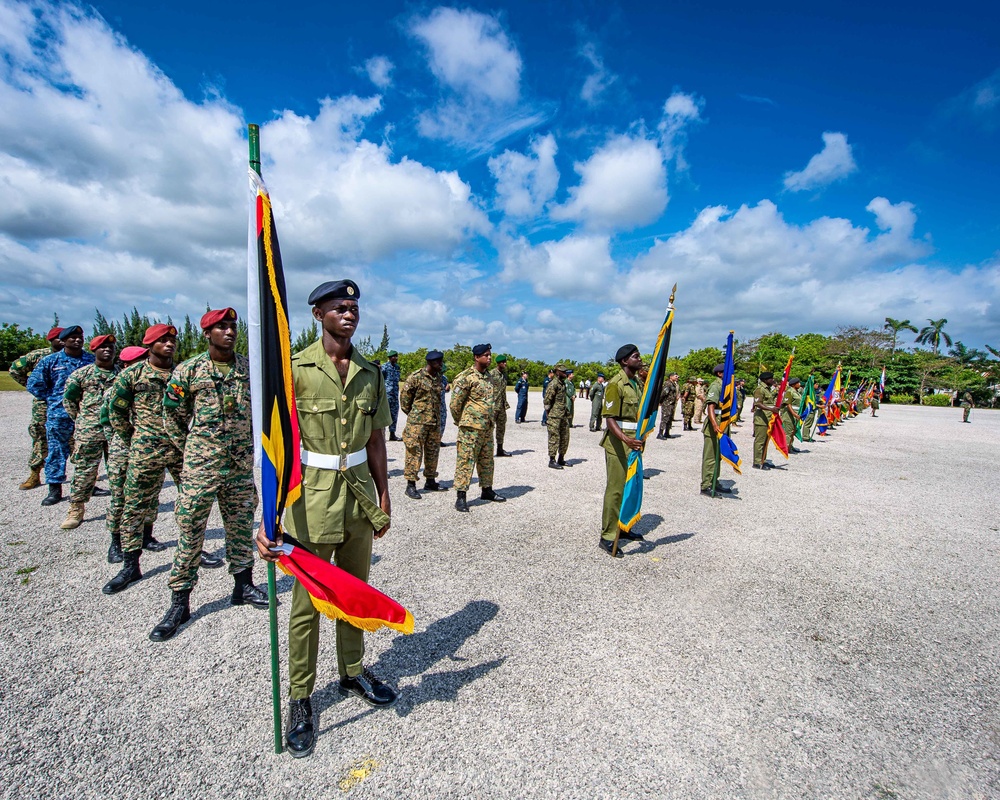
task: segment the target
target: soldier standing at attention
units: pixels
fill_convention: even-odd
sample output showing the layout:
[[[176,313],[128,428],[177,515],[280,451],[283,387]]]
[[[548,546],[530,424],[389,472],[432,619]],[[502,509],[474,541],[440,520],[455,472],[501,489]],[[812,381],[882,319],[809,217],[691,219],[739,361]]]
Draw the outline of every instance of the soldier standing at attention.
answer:
[[[762,372],[759,377],[759,383],[754,395],[754,447],[753,468],[767,470],[772,467],[763,460],[768,438],[768,426],[771,414],[779,411],[773,404],[776,398],[772,387],[774,383],[773,372]]]
[[[28,429],[32,442],[32,447],[28,462],[29,476],[18,487],[22,490],[30,490],[41,485],[40,473],[47,455],[47,443],[45,430],[47,411],[46,401],[34,398],[32,403],[31,418]],[[63,343],[58,337],[62,327],[54,327],[47,333],[46,338],[50,343],[49,347],[37,349],[19,357],[10,365],[9,374],[19,384],[26,387],[30,375],[41,359],[62,349]]]
[[[549,468],[562,469],[566,466],[565,457],[569,445],[572,398],[570,383],[566,380],[567,372],[563,364],[557,364],[554,369],[554,376],[545,391],[543,402],[547,417]]]
[[[150,347],[148,358],[122,371],[114,382],[108,407],[110,424],[128,445],[129,450],[120,533],[123,558],[123,567],[101,590],[108,595],[120,592],[142,577],[139,562],[142,548],[156,553],[166,549],[166,545],[157,541],[152,535],[152,527],[146,525],[147,512],[159,496],[165,468],[169,472],[180,492],[183,455],[172,442],[165,428],[163,416],[163,400],[173,366],[173,357],[176,347],[176,327],[161,323],[148,327],[142,342]]]
[[[801,384],[801,380],[797,378],[791,378],[788,383],[781,411],[781,418],[789,453],[800,453],[793,445],[798,419],[798,408],[801,401],[801,393],[797,390]]]
[[[682,429],[686,431],[693,430],[692,419],[694,415],[695,399],[695,387],[693,379],[688,378],[685,382],[681,396],[683,425]]]
[[[605,376],[603,372],[598,372],[595,382],[592,385],[589,393],[592,407],[589,430],[593,432],[600,430],[601,424],[602,406],[606,388]]]
[[[496,358],[496,369],[489,373],[496,386],[497,394],[495,401],[495,421],[496,457],[509,457],[510,453],[506,452],[503,448],[509,404],[506,394],[508,380],[507,375],[507,357],[504,353]]]
[[[459,428],[457,443],[456,468],[454,484],[457,492],[456,509],[461,512],[468,512],[467,491],[471,483],[473,468],[478,472],[482,499],[503,503],[506,499],[492,489],[494,474],[493,435],[495,412],[496,386],[488,374],[493,352],[490,344],[477,344],[472,349],[474,360],[472,365],[457,376],[453,384],[450,410],[454,421]]]
[[[374,538],[381,538],[390,528],[391,509],[384,428],[391,423],[383,375],[358,352],[351,341],[360,319],[360,290],[352,280],[339,280],[321,284],[309,296],[313,317],[322,324],[322,338],[291,357],[302,450],[302,495],[284,514],[288,532],[319,557],[330,561],[362,581],[368,580]],[[320,629],[319,616],[306,589],[297,581],[293,585],[288,637],[289,709],[285,740],[293,757],[307,757],[314,751],[316,734],[311,699],[316,679]],[[374,707],[388,707],[396,701],[398,693],[364,667],[364,632],[343,621],[336,622],[336,647],[340,694],[357,696]],[[257,535],[257,551],[264,560],[277,561],[261,525]]]
[[[407,418],[402,437],[405,447],[404,478],[407,482],[406,496],[415,499],[421,499],[416,484],[422,459],[424,464],[425,491],[437,491],[443,488],[436,481],[441,439],[440,418],[440,378],[443,365],[443,354],[438,351],[429,351],[426,356],[426,366],[408,376],[400,392],[400,405]]]
[[[231,308],[206,311],[199,324],[208,342],[208,350],[189,359],[174,369],[162,401],[163,424],[172,443],[183,455],[181,482],[175,506],[175,520],[180,532],[168,583],[173,598],[163,619],[149,634],[150,641],[168,641],[190,617],[189,596],[197,582],[197,572],[207,522],[213,503],[217,500],[224,525],[226,554],[235,583],[230,600],[232,605],[250,604],[259,608],[268,608],[268,595],[253,584],[253,518],[258,501],[253,472],[253,439],[248,358],[234,352],[237,335],[237,312]]]
[[[625,344],[617,350],[615,357],[622,370],[608,382],[603,406],[603,416],[606,421],[606,429],[599,444],[605,449],[607,475],[602,514],[602,527],[599,547],[611,556],[616,536],[631,541],[643,539],[640,533],[622,531],[619,535],[619,516],[626,479],[628,454],[632,450],[642,450],[643,443],[635,438],[641,397],[637,375],[643,364],[638,347],[633,344]],[[614,557],[623,557],[619,549]]]
[[[524,422],[526,416],[529,386],[528,376],[528,372],[522,372],[520,378],[515,385],[514,389],[517,395],[517,404],[515,414],[515,423],[519,424]]]
[[[441,386],[440,391],[440,430],[442,438],[445,430],[448,412],[448,407],[446,395],[451,388],[451,386],[444,371],[445,367],[442,361],[442,371],[440,377],[440,382]],[[442,442],[441,446],[445,446]]]
[[[870,403],[871,405],[871,416],[876,418],[876,412],[879,408],[880,405],[881,393],[876,390],[872,395]]]
[[[661,391],[660,403],[661,417],[660,428],[657,437],[659,439],[669,439],[679,393],[678,381],[680,377],[675,373],[671,373],[665,382]]]
[[[973,398],[970,392],[966,391],[963,395],[961,403],[961,406],[963,410],[963,423],[970,423],[969,417],[972,409],[975,407]]]
[[[391,419],[389,426],[389,441],[400,441],[396,434],[399,406],[399,388],[401,373],[398,364],[398,353],[394,350],[390,350],[387,355],[388,359],[386,363],[380,366],[384,381]]]
[[[45,462],[45,474],[50,493],[41,501],[43,506],[53,505],[62,499],[62,484],[66,479],[66,461],[70,454],[74,425],[64,406],[64,391],[67,380],[73,372],[94,362],[94,356],[83,349],[83,329],[76,324],[62,329],[58,336],[63,344],[62,350],[46,356],[40,360],[28,378],[27,389],[35,398],[46,401],[46,437],[48,452]]]
[[[543,400],[549,384],[553,379],[555,374],[553,370],[549,370],[547,377],[542,381],[542,390]],[[543,413],[541,423],[542,428],[547,426],[547,412],[544,408],[544,401],[543,404]]]
[[[725,371],[725,364],[718,364],[713,369],[714,379],[706,392],[706,419],[703,430],[704,435],[701,486],[701,495],[712,496],[713,486],[716,493],[731,493],[730,489],[717,485],[717,478],[718,460],[716,444],[721,434],[718,423],[721,412],[722,378]]]
[[[82,523],[86,504],[92,496],[102,458],[107,462],[109,450],[106,432],[101,422],[101,410],[117,374],[114,368],[116,341],[112,334],[96,336],[89,342],[89,348],[95,357],[95,362],[76,371],[68,378],[64,391],[64,406],[74,425],[75,450],[72,456],[74,471],[69,510],[66,518],[60,526],[64,530],[75,529]]]
[[[702,423],[703,416],[707,393],[706,382],[701,378],[696,379],[694,410],[694,417],[693,421],[695,425]]]

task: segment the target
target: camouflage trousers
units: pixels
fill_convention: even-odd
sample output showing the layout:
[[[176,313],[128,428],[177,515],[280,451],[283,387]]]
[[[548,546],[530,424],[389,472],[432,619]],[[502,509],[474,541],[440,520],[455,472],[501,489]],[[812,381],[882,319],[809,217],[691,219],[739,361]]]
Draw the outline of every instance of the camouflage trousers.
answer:
[[[661,404],[661,420],[658,435],[663,436],[669,435],[676,409],[676,401],[669,403]]]
[[[457,441],[456,467],[454,485],[456,491],[467,491],[472,479],[473,469],[478,473],[480,488],[491,488],[493,484],[494,470],[493,436],[492,427],[482,430],[460,426]]]
[[[196,585],[200,555],[202,551],[206,525],[214,501],[218,503],[225,531],[225,545],[230,574],[236,574],[253,567],[253,520],[259,497],[253,480],[252,461],[245,463],[231,463],[227,466],[212,464],[192,469],[187,467],[183,470],[175,510],[175,520],[180,532],[168,583],[171,591],[189,591]]]
[[[694,424],[701,424],[702,422],[705,406],[705,401],[699,398],[695,400],[694,407]]]
[[[502,451],[505,437],[507,417],[507,413],[506,409],[502,409],[497,414],[495,418],[495,434],[496,448],[497,452]]]
[[[143,526],[150,507],[157,502],[163,482],[163,472],[168,470],[179,490],[181,485],[182,453],[167,441],[142,442],[133,439],[129,451],[124,490],[124,503],[120,527],[121,544],[123,552],[133,552],[141,549]]]
[[[52,419],[47,419],[45,428],[48,451],[45,461],[45,482],[49,484],[61,484],[66,482],[66,463],[72,451],[73,444],[72,439],[75,426],[73,420],[66,416],[58,416]]]
[[[427,425],[419,425],[407,423],[403,431],[402,438],[405,448],[404,479],[408,481],[416,481],[418,476],[421,462],[423,459],[425,479],[434,479],[438,474],[437,467],[440,453],[441,433],[437,424]]]
[[[35,399],[32,404],[31,415],[28,431],[32,441],[32,447],[28,462],[29,469],[33,471],[40,471],[45,462],[48,450],[47,445],[46,428],[47,406],[45,401]]]
[[[71,458],[74,468],[70,500],[74,503],[85,503],[89,501],[95,487],[102,459],[107,463],[108,455],[108,443],[100,433],[98,436],[77,442]]]
[[[547,421],[548,443],[548,453],[550,459],[563,458],[567,451],[570,438],[570,417],[556,417],[550,416]]]
[[[399,398],[398,389],[394,392],[387,392],[387,398],[391,420],[389,426],[390,433],[395,436],[396,432],[399,409]]]
[[[108,444],[107,471],[109,487],[111,495],[109,508],[106,514],[106,525],[109,534],[113,536],[119,533],[123,513],[125,481],[128,464],[128,458],[129,448],[117,434],[113,434]],[[156,520],[158,513],[158,500],[163,481],[164,472],[161,472],[159,484],[152,496],[151,505],[144,516],[143,525],[150,525]]]

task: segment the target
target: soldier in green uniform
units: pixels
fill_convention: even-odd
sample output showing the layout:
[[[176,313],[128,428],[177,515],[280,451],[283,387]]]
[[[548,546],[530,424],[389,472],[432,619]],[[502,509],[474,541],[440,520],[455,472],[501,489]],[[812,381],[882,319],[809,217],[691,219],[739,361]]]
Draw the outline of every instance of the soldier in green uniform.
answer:
[[[66,381],[63,405],[75,425],[74,434],[75,447],[71,458],[74,468],[69,512],[60,526],[63,530],[75,529],[82,523],[86,504],[92,497],[102,459],[108,461],[108,442],[105,429],[101,422],[101,409],[116,377],[114,366],[116,339],[112,334],[96,336],[89,342],[89,348],[95,357],[95,362],[72,373]]]
[[[572,428],[575,414],[575,405],[576,393],[574,377],[574,371],[571,369],[567,369],[565,385],[569,405],[568,420],[569,427]]]
[[[590,389],[591,413],[589,430],[593,432],[600,430],[601,424],[602,409],[606,386],[606,378],[603,372],[598,372],[597,377]]]
[[[783,400],[783,405],[781,411],[781,419],[789,453],[800,453],[798,449],[793,446],[795,434],[799,420],[798,413],[798,408],[801,401],[801,394],[799,390],[801,383],[800,379],[794,377],[789,380]]]
[[[700,491],[702,495],[713,496],[713,488],[716,496],[720,493],[731,493],[730,489],[717,485],[718,458],[717,444],[720,434],[718,422],[721,415],[722,377],[725,370],[725,364],[718,364],[713,369],[714,378],[707,390],[705,401],[705,410],[706,418],[703,429],[704,439],[703,448],[702,471]]]
[[[660,403],[661,419],[657,439],[670,439],[670,430],[674,417],[679,394],[679,388],[678,384],[679,376],[675,373],[670,373],[661,390]]]
[[[683,424],[682,429],[686,431],[693,430],[692,420],[694,415],[695,403],[695,385],[693,379],[689,378],[685,382],[681,395]]]
[[[773,404],[776,398],[773,388],[774,382],[773,372],[762,372],[759,377],[759,382],[754,394],[754,449],[753,468],[766,470],[771,468],[769,464],[765,463],[764,458],[768,437],[767,433],[770,415],[779,411]]]
[[[47,402],[33,397],[30,422],[28,429],[33,444],[29,457],[29,476],[18,487],[22,490],[30,490],[41,485],[41,470],[44,465],[48,451],[46,433]],[[59,337],[62,327],[54,327],[45,336],[50,343],[49,347],[34,350],[18,358],[10,365],[9,374],[20,386],[26,386],[31,373],[43,357],[59,351],[63,348],[63,342]]]
[[[450,411],[459,431],[457,442],[456,467],[454,484],[457,492],[456,510],[468,513],[467,490],[471,483],[473,468],[478,472],[482,499],[501,503],[506,499],[493,490],[494,469],[493,440],[493,428],[495,417],[496,386],[489,374],[492,353],[490,344],[477,344],[472,349],[474,360],[472,365],[457,376],[453,384]]]
[[[226,554],[235,583],[230,600],[232,605],[250,604],[259,608],[268,608],[268,595],[253,585],[253,519],[258,500],[253,473],[253,440],[248,358],[234,352],[237,335],[237,312],[231,308],[206,311],[199,324],[208,342],[208,349],[175,368],[163,397],[163,423],[172,443],[183,455],[181,481],[175,506],[175,520],[180,532],[168,584],[173,596],[167,612],[148,637],[153,641],[169,640],[190,617],[189,596],[197,582],[197,571],[208,517],[214,501],[218,503],[224,526]]]
[[[876,411],[879,409],[880,405],[881,394],[880,391],[874,391],[872,395],[870,400],[871,412],[871,417],[876,417]]]
[[[635,438],[641,397],[641,392],[637,376],[643,365],[641,355],[637,346],[633,344],[625,344],[617,350],[615,357],[622,370],[607,383],[602,413],[607,425],[600,443],[605,450],[607,475],[602,514],[602,529],[599,545],[602,550],[617,557],[622,557],[621,551],[613,552],[616,536],[628,540],[641,540],[642,536],[634,532],[619,532],[619,516],[626,479],[628,454],[630,450],[642,450],[643,443]]]
[[[549,467],[555,469],[562,469],[566,466],[565,455],[568,449],[573,398],[571,384],[566,380],[567,372],[563,364],[557,364],[554,368],[554,376],[545,390],[543,402],[547,420]]]
[[[496,444],[496,457],[509,457],[510,453],[506,452],[503,447],[505,436],[507,413],[509,406],[506,393],[508,381],[507,372],[507,357],[504,353],[496,358],[496,368],[489,373],[497,388],[497,395],[495,399],[495,414],[494,421]]]
[[[436,480],[441,441],[440,416],[441,375],[443,367],[443,354],[439,351],[429,351],[425,358],[427,365],[408,376],[400,392],[400,406],[407,417],[402,436],[405,448],[404,478],[407,482],[406,496],[416,500],[422,497],[416,487],[421,461],[424,463],[425,491],[437,491],[443,489]]]
[[[973,398],[970,392],[966,391],[963,395],[961,403],[961,406],[963,410],[963,423],[970,423],[969,417],[972,409],[975,407]]]
[[[383,376],[351,343],[360,318],[359,289],[350,279],[323,283],[308,296],[314,318],[322,324],[322,338],[291,357],[301,439],[303,472],[301,496],[285,513],[287,531],[320,558],[327,559],[357,578],[368,581],[373,541],[389,531],[391,511],[384,430],[391,420]],[[292,591],[288,646],[290,699],[285,741],[293,757],[306,757],[314,751],[316,733],[310,697],[315,685],[319,647],[319,617],[306,590],[296,581]],[[340,620],[336,624],[336,645],[340,694],[357,696],[375,707],[389,706],[398,698],[395,690],[364,667],[364,632]],[[276,561],[262,526],[257,535],[258,554],[266,560]]]

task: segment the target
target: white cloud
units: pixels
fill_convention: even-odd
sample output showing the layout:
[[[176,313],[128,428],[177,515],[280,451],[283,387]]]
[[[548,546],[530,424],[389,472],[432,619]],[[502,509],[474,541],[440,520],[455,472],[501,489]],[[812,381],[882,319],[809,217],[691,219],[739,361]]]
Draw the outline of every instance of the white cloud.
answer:
[[[587,76],[581,88],[580,96],[588,106],[595,106],[600,103],[606,90],[617,80],[617,76],[607,69],[602,58],[593,42],[585,42],[580,49],[579,55],[590,64],[593,71]]]
[[[538,324],[544,327],[551,328],[557,327],[561,321],[559,316],[550,308],[545,308],[538,312],[536,316],[536,320]]]
[[[508,281],[519,280],[529,282],[538,296],[596,300],[608,292],[615,272],[615,265],[610,253],[610,238],[602,235],[571,235],[557,241],[546,242],[533,248],[523,237],[500,245],[500,257],[505,269],[501,276]]]
[[[554,197],[559,184],[559,173],[555,163],[557,148],[555,139],[550,133],[543,137],[533,139],[530,144],[531,156],[507,150],[500,155],[489,159],[488,166],[497,183],[497,194],[499,205],[507,216],[515,218],[525,218],[538,215],[546,203]]]
[[[661,138],[661,147],[666,161],[674,160],[677,171],[684,171],[689,168],[683,152],[687,141],[687,129],[693,124],[702,121],[701,112],[704,106],[704,100],[692,94],[674,91],[665,102],[662,117],[658,127]]]
[[[798,191],[817,189],[839,180],[856,171],[857,167],[853,157],[851,145],[847,141],[846,133],[824,132],[822,136],[824,143],[823,150],[812,157],[805,168],[801,171],[785,173],[784,185],[787,190]]]
[[[365,61],[364,66],[365,72],[372,83],[379,89],[384,90],[393,84],[391,75],[394,68],[393,62],[385,56],[378,55],[370,58]]]
[[[575,164],[574,168],[581,178],[579,185],[569,190],[570,198],[565,204],[552,209],[551,215],[554,219],[580,222],[591,228],[627,230],[652,222],[665,210],[668,201],[667,178],[663,155],[656,143],[643,137],[622,135],[614,138],[598,150],[585,162]]]

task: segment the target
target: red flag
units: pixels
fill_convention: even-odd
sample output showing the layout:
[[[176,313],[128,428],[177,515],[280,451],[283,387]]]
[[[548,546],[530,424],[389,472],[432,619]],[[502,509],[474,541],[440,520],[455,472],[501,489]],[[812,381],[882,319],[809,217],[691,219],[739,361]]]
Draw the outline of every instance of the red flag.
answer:
[[[791,367],[794,357],[794,349],[788,360],[776,398],[775,405],[778,409],[771,417],[768,427],[768,435],[775,447],[788,459],[788,447],[781,419],[781,408],[784,401],[784,394],[788,383]]]

